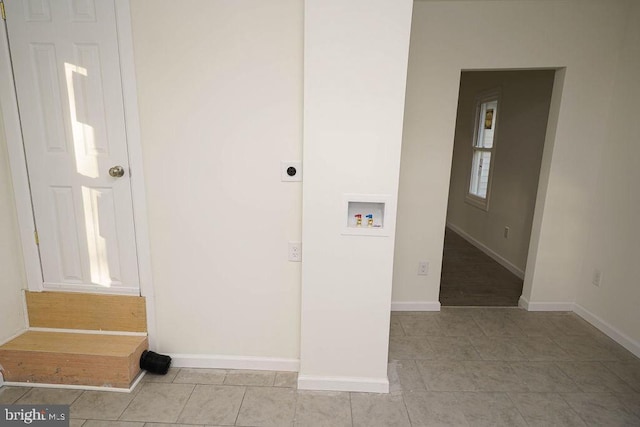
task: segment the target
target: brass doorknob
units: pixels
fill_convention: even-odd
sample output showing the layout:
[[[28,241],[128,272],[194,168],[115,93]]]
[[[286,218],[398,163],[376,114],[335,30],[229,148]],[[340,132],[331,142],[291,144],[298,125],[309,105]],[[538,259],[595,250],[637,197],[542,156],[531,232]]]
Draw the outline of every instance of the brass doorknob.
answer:
[[[115,178],[123,177],[125,172],[123,167],[118,165],[118,166],[111,167],[109,170],[109,175]]]

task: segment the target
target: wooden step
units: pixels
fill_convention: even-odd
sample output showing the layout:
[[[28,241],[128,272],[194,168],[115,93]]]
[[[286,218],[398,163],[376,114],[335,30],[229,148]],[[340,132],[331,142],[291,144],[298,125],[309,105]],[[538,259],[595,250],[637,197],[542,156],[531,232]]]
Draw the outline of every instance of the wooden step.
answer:
[[[68,329],[140,332],[147,332],[145,297],[122,295],[110,295],[62,292],[25,292],[30,327]]]
[[[82,385],[121,388],[128,388],[140,371],[139,360],[142,352],[148,348],[147,336],[115,335],[27,331],[21,335],[0,347],[0,364],[5,381],[11,382]]]

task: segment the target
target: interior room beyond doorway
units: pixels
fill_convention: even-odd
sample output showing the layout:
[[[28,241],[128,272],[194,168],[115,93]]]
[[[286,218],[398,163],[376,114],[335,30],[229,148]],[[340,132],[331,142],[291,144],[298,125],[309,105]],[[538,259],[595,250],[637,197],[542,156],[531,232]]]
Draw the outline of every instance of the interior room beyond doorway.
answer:
[[[512,70],[506,71],[463,71],[461,75],[448,203],[440,299],[441,305],[516,306],[521,293],[528,252],[550,105],[554,82],[555,70]]]

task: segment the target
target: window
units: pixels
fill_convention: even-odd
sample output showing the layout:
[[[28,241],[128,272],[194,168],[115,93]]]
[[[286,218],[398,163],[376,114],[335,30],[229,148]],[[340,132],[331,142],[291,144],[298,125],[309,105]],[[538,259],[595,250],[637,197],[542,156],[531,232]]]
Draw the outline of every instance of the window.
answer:
[[[486,210],[488,209],[491,181],[491,169],[492,163],[495,158],[494,153],[498,114],[499,95],[499,91],[493,91],[479,96],[476,106],[474,133],[472,144],[472,160],[468,190],[466,200],[470,203]]]

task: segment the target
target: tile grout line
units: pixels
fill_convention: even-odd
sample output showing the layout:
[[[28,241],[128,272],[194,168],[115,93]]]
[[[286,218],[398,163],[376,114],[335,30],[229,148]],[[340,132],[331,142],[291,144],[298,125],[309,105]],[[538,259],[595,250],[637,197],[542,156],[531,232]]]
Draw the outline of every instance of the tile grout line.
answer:
[[[122,419],[122,418],[125,413],[129,408],[133,402],[138,396],[142,390],[142,389],[146,384],[155,383],[154,381],[147,381],[143,382],[139,382],[136,387],[140,387],[140,388],[132,398],[115,421],[122,421],[126,422],[128,421]],[[178,375],[180,371],[179,367],[175,377],[169,382],[165,383],[159,382],[157,383],[163,384],[173,384],[173,382]],[[144,421],[143,423],[145,424],[148,422]]]
[[[28,393],[33,389],[32,387],[28,387],[24,389],[26,390],[25,391],[12,401],[10,404],[14,404]]]
[[[401,336],[408,336],[402,323],[401,317],[399,315],[398,318],[398,323],[400,326],[400,330],[401,328],[403,335]]]
[[[351,420],[351,426],[354,427],[355,427],[355,424],[353,414],[352,396],[352,392],[349,392],[349,401]]]
[[[515,392],[504,392],[507,397],[507,398],[514,408],[524,421],[527,425],[532,425],[527,420],[524,415],[518,407],[511,397],[511,393],[517,393]],[[521,392],[524,393],[529,393],[527,392]]]
[[[142,390],[145,384],[149,384],[147,382],[143,383],[142,382],[138,383],[137,387],[141,387],[140,388],[136,394],[129,402],[118,417],[117,417],[116,421],[123,421],[122,417],[127,410]]]
[[[550,361],[549,363],[557,368],[561,374],[565,376],[575,387],[580,392],[584,392],[584,390],[580,384],[565,372],[559,364],[558,365],[559,361],[553,360],[555,361]]]
[[[623,378],[619,375],[603,362],[600,362],[605,368],[608,372],[612,373],[614,376],[623,381],[623,383],[627,385],[631,390],[635,392],[640,393],[640,390],[638,390],[624,378]],[[615,362],[622,363],[628,363],[630,362],[621,361],[617,361]],[[610,362],[612,361],[608,361],[606,362]]]
[[[82,391],[69,405],[70,408],[86,391]]]
[[[188,397],[185,401],[185,402],[176,419],[172,424],[176,424],[179,420],[183,413],[186,407],[194,393],[196,388],[199,384],[192,384],[193,387]],[[178,383],[173,383],[173,381],[169,384],[180,384]],[[176,377],[177,379],[177,373],[175,378],[174,376],[174,381]]]
[[[293,419],[291,423],[292,426],[296,426],[297,408],[299,394],[297,390],[295,390],[294,393],[294,408]]]
[[[237,413],[233,424],[234,426],[237,425],[238,420],[246,395],[248,388],[247,386],[243,386],[244,390],[243,391],[243,395],[240,404],[238,408],[238,412]],[[226,373],[225,375],[225,380],[226,378]]]
[[[115,421],[118,421],[120,418],[128,408],[132,401],[134,400],[137,395],[137,392],[136,395],[131,396],[131,398],[130,400],[120,413],[115,419]]]
[[[588,425],[588,420],[584,418],[583,417],[580,412],[573,407],[570,402],[565,399],[564,394],[569,394],[567,393],[557,393],[562,400],[578,417],[581,420],[587,425]]]
[[[413,426],[413,422],[407,405],[405,399],[404,391],[402,390],[402,386],[400,383],[400,394],[402,401],[404,407],[407,415],[407,418],[409,421],[410,426]]]
[[[296,389],[295,395],[296,397],[296,399],[294,407],[294,411],[292,423],[292,426],[296,426],[296,420],[298,407],[297,403],[299,402],[297,400],[299,396],[299,394]]]

